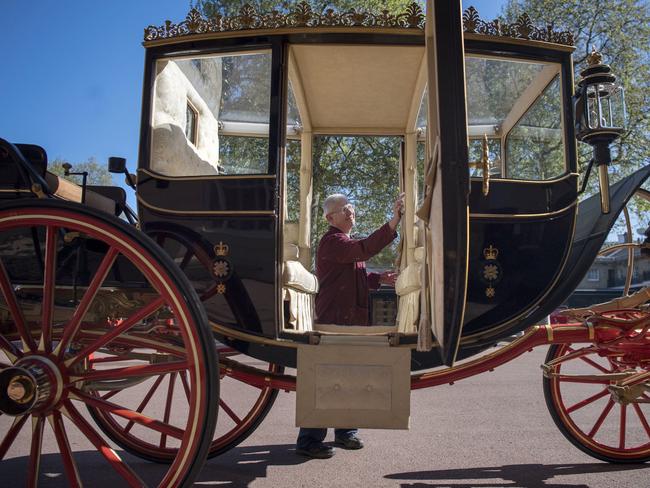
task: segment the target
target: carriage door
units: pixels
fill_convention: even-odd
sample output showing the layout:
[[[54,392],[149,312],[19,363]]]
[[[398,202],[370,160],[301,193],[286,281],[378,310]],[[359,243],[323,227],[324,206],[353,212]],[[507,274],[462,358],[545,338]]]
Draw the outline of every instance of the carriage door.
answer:
[[[428,273],[428,287],[430,291],[429,315],[444,365],[452,365],[456,356],[463,320],[467,284],[469,211],[468,206],[469,180],[467,142],[464,69],[464,54],[461,9],[460,0],[446,2],[427,1],[426,37],[428,88],[427,161],[428,169],[426,179],[429,208],[421,208],[419,214],[426,213],[430,224],[427,235]]]

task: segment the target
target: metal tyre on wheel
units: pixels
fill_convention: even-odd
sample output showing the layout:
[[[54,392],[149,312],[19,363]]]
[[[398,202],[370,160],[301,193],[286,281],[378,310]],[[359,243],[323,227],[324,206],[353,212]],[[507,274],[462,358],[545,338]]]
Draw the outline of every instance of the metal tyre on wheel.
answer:
[[[601,376],[626,372],[626,368],[612,355],[601,355],[595,346],[580,348],[567,344],[551,345],[546,358],[546,363],[556,361],[548,371],[543,380],[545,400],[552,418],[564,436],[579,449],[594,458],[613,463],[642,463],[650,460],[650,407],[649,398],[645,393],[641,393],[637,402],[632,401],[616,402],[608,387],[611,381]],[[572,356],[561,362],[556,362],[570,353]]]
[[[216,419],[218,396],[218,374],[214,344],[201,303],[186,278],[160,248],[146,236],[110,216],[73,204],[49,200],[25,200],[0,206],[0,422],[0,457],[26,457],[25,469],[28,486],[37,485],[42,451],[56,448],[58,464],[71,486],[81,486],[83,479],[101,477],[107,482],[115,478],[115,486],[189,486],[200,470],[209,448]],[[148,439],[153,452],[161,446],[175,446],[169,467],[154,470],[125,456],[87,420],[83,406],[109,416],[126,429],[138,431],[141,438]],[[184,386],[174,394],[167,389],[166,401],[144,414],[135,392],[149,389],[166,377],[178,377]],[[94,450],[103,463],[88,473],[75,457],[71,444],[77,449]],[[184,409],[173,408],[178,402]]]

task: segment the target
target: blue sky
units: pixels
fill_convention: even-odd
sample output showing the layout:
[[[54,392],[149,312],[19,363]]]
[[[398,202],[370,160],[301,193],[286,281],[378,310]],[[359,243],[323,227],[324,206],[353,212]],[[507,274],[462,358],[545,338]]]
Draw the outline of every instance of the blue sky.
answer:
[[[126,157],[132,172],[137,164],[144,53],[142,45],[143,29],[149,25],[162,25],[167,18],[176,23],[184,19],[189,9],[189,0],[112,0],[99,2],[91,0],[0,0],[0,17],[2,21],[0,32],[0,57],[3,66],[0,78],[0,137],[16,143],[33,143],[45,147],[50,161],[60,157],[73,163],[87,161],[91,156],[104,165],[110,155]],[[504,0],[465,2],[464,7],[474,5],[485,19],[492,19],[497,15]]]

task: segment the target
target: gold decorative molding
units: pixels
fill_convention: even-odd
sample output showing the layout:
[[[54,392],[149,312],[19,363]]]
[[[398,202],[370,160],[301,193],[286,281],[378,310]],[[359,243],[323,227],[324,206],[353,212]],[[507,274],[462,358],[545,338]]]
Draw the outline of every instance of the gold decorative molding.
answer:
[[[385,9],[378,13],[357,10],[353,8],[342,12],[329,8],[320,13],[313,10],[309,3],[302,1],[284,13],[274,9],[269,13],[259,12],[249,4],[242,5],[238,15],[232,16],[216,15],[206,18],[195,8],[191,9],[185,20],[179,23],[174,23],[168,20],[161,26],[150,26],[144,29],[144,42],[178,38],[195,35],[252,30],[315,27],[340,27],[413,29],[424,30],[425,14],[419,4],[411,3],[403,13],[394,14]],[[573,35],[568,32],[555,31],[551,25],[541,28],[534,26],[529,16],[523,13],[514,24],[503,23],[499,20],[487,21],[480,19],[478,11],[474,7],[470,7],[463,12],[463,22],[464,32],[468,33],[527,40],[540,41],[573,46]]]
[[[470,7],[463,12],[463,25],[465,33],[481,34],[485,35],[518,39],[540,41],[571,46],[575,45],[572,33],[565,31],[555,31],[552,25],[548,25],[544,28],[535,27],[532,22],[528,14],[524,13],[518,17],[517,21],[511,24],[503,23],[498,19],[489,22],[480,19],[478,11],[474,7]]]

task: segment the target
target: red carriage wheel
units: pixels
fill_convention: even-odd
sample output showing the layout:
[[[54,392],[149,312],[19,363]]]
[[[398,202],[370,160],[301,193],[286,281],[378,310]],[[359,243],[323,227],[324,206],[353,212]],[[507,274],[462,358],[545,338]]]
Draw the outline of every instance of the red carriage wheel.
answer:
[[[248,437],[264,419],[272,407],[279,391],[269,387],[258,388],[225,375],[221,372],[218,421],[208,454],[209,458],[217,456],[235,447]],[[216,292],[216,286],[209,272],[214,255],[213,248],[199,236],[188,229],[168,224],[145,227],[144,231],[170,255],[179,268],[195,279],[194,286],[198,296],[207,301]],[[141,457],[157,462],[167,463],[176,456],[175,447],[161,444],[154,445],[130,424],[121,424],[116,416],[104,411],[99,411],[91,407],[90,412],[96,422],[109,437],[125,449]],[[157,380],[138,390],[138,411],[145,412],[160,405],[172,405],[183,410],[183,394],[186,390],[186,381],[183,375],[160,375]],[[272,373],[282,373],[283,367],[254,360],[218,344],[218,355],[243,362],[252,361],[251,365]]]
[[[235,447],[250,435],[268,414],[278,394],[278,390],[269,387],[259,388],[223,375],[220,380],[220,393],[218,401],[218,421],[208,453],[209,458],[217,456]],[[93,408],[91,404],[88,409],[96,423],[114,442],[135,455],[155,462],[168,463],[175,459],[177,449],[174,445],[163,442],[155,443],[141,432],[133,422],[123,423],[120,418],[107,411]],[[186,376],[182,374],[171,373],[161,375],[134,393],[138,400],[137,412],[145,414],[151,409],[160,409],[163,404],[166,415],[173,416],[187,405],[188,386]],[[281,372],[282,368],[272,364],[265,364],[264,367],[271,373]],[[218,354],[230,357],[234,353],[224,350]],[[118,392],[107,391],[105,395],[110,397]]]
[[[637,397],[620,401],[608,388],[617,373],[625,374],[634,370],[641,372],[644,368],[636,367],[615,354],[600,352],[596,346],[580,348],[565,344],[550,346],[545,363],[556,361],[547,369],[544,379],[544,392],[547,406],[555,423],[566,438],[582,451],[598,459],[615,463],[639,463],[650,461],[650,398],[640,389]]]
[[[71,485],[79,486],[85,478],[94,477],[78,461],[72,446],[93,448],[106,462],[102,477],[115,479],[116,486],[151,486],[170,487],[190,485],[200,470],[212,440],[218,401],[218,375],[213,341],[203,309],[188,280],[158,246],[146,236],[110,216],[68,203],[49,200],[20,201],[0,207],[0,308],[4,311],[0,318],[0,434],[0,456],[26,456],[25,470],[29,486],[37,485],[39,464],[46,432],[58,449],[61,468]],[[85,406],[114,417],[123,426],[129,425],[143,437],[151,440],[154,451],[159,445],[175,447],[170,466],[154,471],[119,454],[119,449],[81,414]],[[143,413],[133,392],[145,390],[165,376],[184,378],[184,409],[172,411],[171,401]]]

